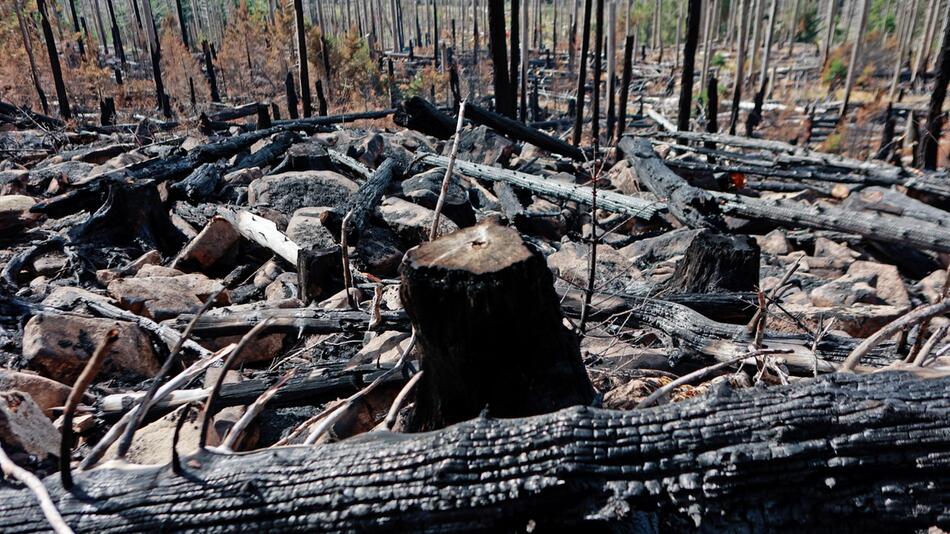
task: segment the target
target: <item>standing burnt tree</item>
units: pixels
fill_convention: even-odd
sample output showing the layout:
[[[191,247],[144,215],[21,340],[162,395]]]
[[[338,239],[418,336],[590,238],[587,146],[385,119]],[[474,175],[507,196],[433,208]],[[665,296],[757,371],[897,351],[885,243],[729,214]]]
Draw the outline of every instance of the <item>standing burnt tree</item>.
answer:
[[[687,16],[687,29],[683,63],[679,104],[677,129],[681,131],[689,131],[689,123],[692,100],[693,82],[695,67],[695,56],[698,44],[702,4],[701,0],[689,0]]]
[[[302,105],[303,117],[310,117],[312,113],[312,108],[309,78],[309,69],[307,56],[306,37],[306,30],[304,25],[302,0],[294,0],[295,25],[297,41],[300,94]]]
[[[63,118],[68,120],[71,116],[71,111],[67,95],[54,35],[48,18],[45,0],[37,0],[37,6],[41,19],[41,25],[49,57],[51,70],[60,108],[60,113]]]
[[[935,86],[932,93],[929,105],[926,125],[923,133],[920,151],[923,165],[925,169],[932,170],[936,169],[939,140],[944,119],[942,109],[950,79],[950,24],[945,24],[944,34],[940,50],[940,55],[937,69]]]
[[[590,30],[590,21],[592,6],[592,0],[584,0],[584,15],[582,33],[581,55],[579,72],[577,81],[576,114],[573,133],[573,145],[577,147],[580,143],[583,125],[583,113],[586,91],[587,57],[589,52]]]
[[[501,114],[511,118],[515,117],[515,102],[512,96],[507,61],[507,48],[505,38],[505,27],[504,0],[488,0],[489,45],[493,69],[493,82],[496,110]]]

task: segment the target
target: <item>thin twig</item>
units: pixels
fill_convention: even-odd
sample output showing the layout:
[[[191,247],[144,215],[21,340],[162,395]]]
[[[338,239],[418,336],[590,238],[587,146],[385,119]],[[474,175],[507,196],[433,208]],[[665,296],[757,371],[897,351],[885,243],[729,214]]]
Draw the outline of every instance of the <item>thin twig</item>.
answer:
[[[163,364],[146,393],[139,402],[139,406],[148,406],[164,379],[178,360],[178,356],[184,344],[190,337],[199,319],[211,306],[225,289],[222,287],[207,299],[191,320],[182,334],[177,341],[168,357]],[[144,419],[147,410],[139,409],[126,428],[118,445],[116,459],[123,459],[129,450],[135,433]]]
[[[229,452],[232,451],[238,439],[247,427],[260,413],[277,392],[294,376],[296,369],[292,368],[282,376],[280,380],[265,391],[248,407],[242,416],[230,429],[218,449]]]
[[[801,256],[796,259],[796,260],[788,269],[779,282],[770,292],[768,299],[769,303],[774,302],[781,289],[787,284],[793,274],[797,271],[800,266]],[[750,334],[755,333],[758,327],[758,324],[761,319],[763,314],[767,313],[767,305],[764,310],[761,305],[747,325],[747,329]]]
[[[814,358],[814,364],[813,373],[814,377],[818,377],[818,366],[819,362],[818,351],[818,346],[823,338],[829,333],[836,321],[834,317],[826,324],[824,324],[824,316],[820,316],[818,327],[818,332],[814,339],[811,348]]]
[[[906,329],[923,320],[950,312],[950,299],[936,303],[919,307],[891,322],[867,338],[852,350],[841,366],[839,370],[844,371],[853,371],[862,358],[883,341],[898,332]]]
[[[415,344],[415,335],[413,334],[407,347],[402,353],[398,361],[395,366],[384,373],[377,378],[370,384],[361,390],[355,393],[345,400],[340,406],[328,411],[327,416],[313,429],[305,440],[303,444],[312,444],[346,414],[359,400],[367,395],[380,385],[396,374],[402,371]]]
[[[379,429],[388,431],[391,430],[408,395],[419,381],[424,373],[421,370],[413,375],[396,396],[384,421]]]
[[[348,242],[347,236],[349,221],[354,211],[350,210],[346,214],[343,219],[341,225],[341,239],[340,243],[342,250],[343,277],[344,285],[344,289],[348,305],[352,309],[357,309],[351,290],[352,280],[350,269]]]
[[[453,144],[448,163],[446,167],[446,172],[441,185],[440,194],[435,208],[432,225],[429,234],[429,240],[432,241],[438,237],[438,230],[441,214],[452,177],[453,170],[459,147],[461,134],[464,124],[464,118],[467,101],[463,100],[460,105],[458,115],[458,120]]]
[[[948,329],[948,325],[945,324],[937,328],[936,330],[921,347],[912,363],[916,367],[921,367],[935,346],[946,336]],[[923,333],[921,332],[921,337]]]
[[[793,352],[789,349],[766,349],[749,352],[725,361],[714,364],[695,371],[681,377],[658,389],[651,394],[637,405],[638,409],[648,407],[660,398],[679,386],[702,378],[711,373],[749,358],[755,358],[762,355],[788,353]]]
[[[109,330],[85,365],[68,396],[64,411],[59,463],[63,488],[69,491],[73,486],[70,461],[73,437],[72,426],[75,411],[89,385],[98,373],[106,356],[110,351],[112,346],[118,338],[118,329],[114,328]]]
[[[67,525],[53,502],[42,481],[30,472],[14,463],[0,445],[0,467],[5,475],[20,481],[32,492],[37,499],[43,514],[54,532],[58,534],[73,534],[73,530]]]
[[[171,379],[157,391],[155,396],[151,402],[145,409],[146,411],[180,387],[184,386],[213,364],[230,353],[236,347],[232,344],[195,363]],[[80,469],[88,469],[98,462],[108,449],[119,437],[126,426],[143,406],[137,405],[120,418],[86,456],[80,464]]]
[[[274,322],[273,318],[268,318],[257,325],[244,335],[225,361],[206,400],[205,408],[202,414],[200,429],[198,449],[205,449],[206,443],[206,436],[208,432],[212,412],[214,408],[214,402],[220,390],[229,369],[236,363],[249,342]]]

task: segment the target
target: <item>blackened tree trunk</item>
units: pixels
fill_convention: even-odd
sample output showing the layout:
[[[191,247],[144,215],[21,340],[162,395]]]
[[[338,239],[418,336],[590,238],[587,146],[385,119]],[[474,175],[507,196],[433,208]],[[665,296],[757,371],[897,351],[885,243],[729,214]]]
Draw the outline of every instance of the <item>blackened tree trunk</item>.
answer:
[[[578,78],[577,80],[576,113],[573,134],[573,142],[574,146],[578,146],[581,140],[583,125],[583,119],[586,90],[587,64],[587,57],[589,52],[590,30],[590,21],[592,6],[592,0],[584,0],[584,15],[582,33],[581,54]]]
[[[505,30],[504,0],[488,0],[489,45],[493,69],[493,82],[496,110],[501,114],[514,119],[515,109],[514,100],[512,99],[508,69]]]
[[[718,81],[715,76],[710,76],[707,81],[706,96],[707,94],[707,115],[706,132],[714,134],[718,133],[718,112],[719,106]],[[705,144],[705,148],[713,150],[717,147],[714,142],[708,141]],[[711,163],[715,161],[713,156],[707,156],[707,160]]]
[[[626,125],[626,116],[627,104],[629,93],[629,87],[631,79],[632,60],[634,49],[634,35],[628,34],[625,39],[623,65],[623,71],[619,97],[617,130],[614,138],[618,140],[622,138]]]
[[[600,86],[602,70],[604,11],[603,0],[597,0],[595,20],[595,49],[593,70],[592,101],[592,108],[591,137],[595,147],[599,146],[600,136]],[[599,157],[595,151],[594,158]]]
[[[440,55],[439,39],[438,10],[436,0],[431,0],[432,4],[433,30],[433,60],[435,65],[439,66],[439,53]]]
[[[285,82],[286,95],[289,119],[295,119],[299,118],[298,109],[298,102],[293,75],[288,71],[286,75]]]
[[[738,0],[738,24],[739,28],[736,75],[734,81],[734,87],[729,132],[730,135],[735,135],[738,120],[743,81],[747,26],[746,22],[748,7],[748,0]]]
[[[309,81],[309,68],[307,55],[306,36],[306,30],[304,24],[302,0],[294,0],[295,25],[296,31],[298,55],[298,69],[299,75],[300,93],[302,104],[303,117],[310,117],[312,113],[311,95]]]
[[[551,412],[563,407],[588,404],[593,400],[594,392],[581,359],[576,335],[564,327],[558,297],[553,288],[553,278],[541,255],[523,242],[517,230],[484,222],[424,244],[407,253],[402,266],[401,297],[414,328],[424,375],[418,387],[412,427],[421,430],[436,429],[475,417],[487,408],[489,414],[496,417],[518,417]]]
[[[109,11],[113,44],[114,49],[121,63],[125,66],[126,58],[124,48],[115,13],[114,5],[112,0],[107,0],[107,6]]]
[[[187,27],[181,0],[175,0],[180,28],[182,42],[186,49],[190,49]],[[110,10],[111,8],[111,0],[110,0]]]
[[[318,110],[320,116],[327,116],[328,112],[328,104],[324,93],[322,81],[318,79],[316,82],[316,93],[318,100]]]
[[[950,79],[950,24],[946,24],[945,30],[941,46],[935,84],[929,104],[927,120],[921,144],[921,152],[924,169],[932,170],[936,168],[938,149],[943,119],[942,109]]]
[[[85,57],[85,48],[82,36],[79,19],[76,8],[75,3],[76,0],[69,0],[70,11],[73,24],[73,30],[77,39],[77,43],[80,54],[81,57]]]
[[[695,56],[698,45],[702,4],[701,0],[689,0],[686,24],[687,28],[683,62],[679,102],[677,130],[688,131],[692,104],[693,81],[695,69]]]
[[[67,120],[71,118],[71,111],[62,74],[61,66],[54,36],[51,28],[46,9],[46,4],[45,0],[37,0],[37,8],[41,17],[41,25],[45,40],[55,87],[60,108],[60,115]]]
[[[16,0],[14,6],[22,38],[24,45],[24,49],[28,57],[31,71],[31,77],[43,110],[44,114],[49,115],[49,104],[45,93],[41,85],[30,39],[24,16],[22,10],[21,0]]]
[[[520,9],[519,0],[511,0],[510,27],[510,71],[509,75],[510,85],[511,100],[514,104],[518,102],[519,71],[520,67]]]
[[[207,78],[210,90],[210,94],[212,102],[221,102],[220,94],[218,89],[216,76],[209,46],[207,40],[202,40],[202,46]]]

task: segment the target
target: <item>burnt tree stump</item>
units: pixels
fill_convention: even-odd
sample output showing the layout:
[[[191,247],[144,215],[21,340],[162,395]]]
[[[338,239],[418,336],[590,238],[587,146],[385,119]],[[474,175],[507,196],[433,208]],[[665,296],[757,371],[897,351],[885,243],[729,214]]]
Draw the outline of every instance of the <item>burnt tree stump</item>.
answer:
[[[577,337],[564,326],[552,276],[541,254],[527,247],[516,230],[484,222],[419,246],[407,252],[401,267],[401,297],[414,328],[424,374],[419,385],[411,427],[416,430],[436,429],[475,417],[485,409],[496,417],[520,417],[551,412],[569,406],[590,404],[595,394],[581,359]]]
[[[755,291],[759,281],[760,257],[760,249],[755,240],[747,236],[729,235],[703,230],[696,235],[687,247],[684,257],[677,265],[673,274],[666,285],[667,289],[689,293],[742,292]]]

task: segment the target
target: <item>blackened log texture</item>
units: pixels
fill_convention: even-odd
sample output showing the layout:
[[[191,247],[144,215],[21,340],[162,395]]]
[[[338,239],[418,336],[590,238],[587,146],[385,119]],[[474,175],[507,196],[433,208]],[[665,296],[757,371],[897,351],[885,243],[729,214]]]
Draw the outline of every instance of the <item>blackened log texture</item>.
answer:
[[[652,192],[662,199],[666,199],[670,212],[678,221],[692,228],[723,228],[723,224],[716,201],[711,194],[704,190],[690,185],[683,179],[670,170],[654,151],[648,140],[640,138],[624,137],[618,146],[635,170],[638,180]]]
[[[45,482],[66,523],[78,532],[122,532],[207,530],[245,532],[520,530],[529,523],[541,530],[615,530],[660,523],[671,532],[903,532],[950,527],[947,474],[950,463],[950,378],[922,380],[901,372],[866,375],[837,374],[784,387],[722,390],[707,397],[643,410],[623,412],[577,407],[542,416],[515,420],[476,419],[435,433],[415,434],[374,433],[354,441],[326,445],[273,448],[244,454],[218,454],[208,451],[183,459],[184,476],[175,476],[167,466],[119,466],[75,474],[76,493],[64,493],[55,475]],[[0,530],[12,533],[47,531],[49,527],[29,489],[8,486],[0,491]]]
[[[623,69],[618,108],[618,118],[617,129],[615,139],[621,139],[626,128],[626,111],[631,79],[632,57],[634,45],[634,36],[630,34],[625,37],[623,64]]]
[[[361,184],[358,190],[353,194],[340,206],[323,212],[320,217],[322,225],[330,230],[335,239],[340,239],[342,222],[347,213],[352,213],[347,229],[348,242],[356,243],[363,231],[369,224],[382,196],[393,181],[405,172],[406,163],[396,156],[392,156],[383,161],[368,180]]]
[[[455,122],[446,114],[442,112],[430,102],[418,96],[414,96],[400,103],[393,120],[397,125],[412,129],[440,139],[449,139],[455,132]]]
[[[212,102],[221,102],[220,94],[218,90],[216,74],[215,73],[210,50],[207,40],[202,40],[202,50],[204,58],[207,79],[209,84],[211,98]]]
[[[754,291],[759,282],[760,250],[755,240],[748,236],[734,236],[703,231],[693,238],[686,251],[683,260],[678,262],[674,273],[667,283],[666,288],[685,293],[702,293],[727,291],[742,292]]]
[[[494,416],[515,417],[547,413],[568,406],[589,404],[593,399],[594,392],[581,359],[577,337],[564,327],[558,299],[553,287],[553,278],[541,254],[527,247],[516,230],[485,222],[424,244],[408,252],[401,267],[401,297],[414,328],[424,374],[419,385],[412,426],[421,430],[436,429],[475,417],[484,409]]]

